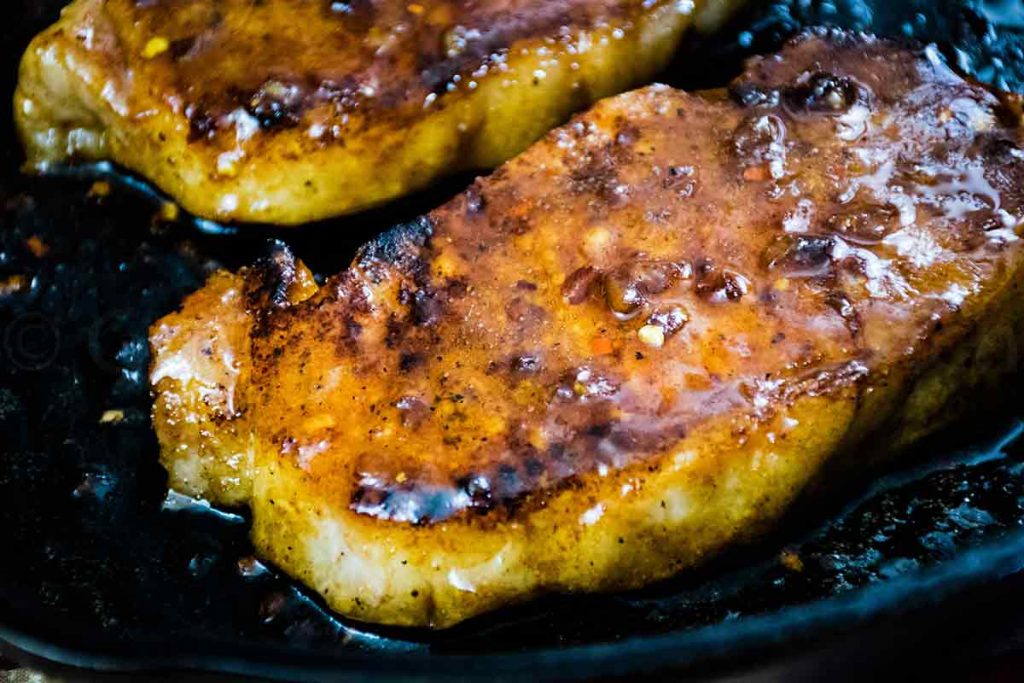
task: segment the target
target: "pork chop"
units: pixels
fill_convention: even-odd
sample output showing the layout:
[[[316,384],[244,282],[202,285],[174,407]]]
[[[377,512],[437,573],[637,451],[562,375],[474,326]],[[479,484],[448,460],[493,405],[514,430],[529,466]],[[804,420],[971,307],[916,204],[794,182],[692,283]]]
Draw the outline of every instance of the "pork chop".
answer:
[[[801,492],[837,467],[863,469],[946,424],[1015,366],[1021,310],[1024,162],[1019,101],[959,77],[931,48],[918,50],[867,36],[820,30],[803,36],[775,55],[754,60],[728,91],[693,95],[657,85],[602,101],[439,209],[366,245],[349,268],[318,288],[285,248],[241,274],[222,273],[152,329],[155,423],[173,486],[181,491],[253,509],[252,538],[259,553],[315,590],[337,611],[356,620],[443,628],[482,612],[551,591],[605,591],[638,587],[669,576],[769,527]]]
[[[194,213],[212,219],[295,224],[366,208],[430,184],[442,175],[465,169],[491,168],[519,152],[574,112],[605,96],[640,85],[666,64],[686,27],[712,27],[737,0],[356,0],[348,3],[325,0],[75,0],[55,25],[33,40],[22,62],[14,110],[31,168],[40,171],[69,159],[110,159],[144,175]]]

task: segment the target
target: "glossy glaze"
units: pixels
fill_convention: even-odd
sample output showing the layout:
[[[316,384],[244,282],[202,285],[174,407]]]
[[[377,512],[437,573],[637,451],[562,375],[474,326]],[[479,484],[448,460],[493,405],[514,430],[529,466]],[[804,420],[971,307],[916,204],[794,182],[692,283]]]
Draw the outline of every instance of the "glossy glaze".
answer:
[[[829,462],[862,465],[939,427],[956,413],[958,399],[1011,369],[1015,361],[1024,165],[1018,113],[998,96],[953,74],[931,50],[914,51],[868,37],[821,32],[753,63],[728,91],[690,95],[658,85],[601,102],[445,206],[365,247],[351,267],[307,298],[248,305],[250,370],[243,421],[252,436],[254,540],[272,560],[319,590],[336,610],[369,621],[440,626],[544,590],[594,590],[636,586],[661,577],[765,526]],[[234,277],[235,287],[288,292],[298,271],[285,260]],[[155,344],[156,368],[203,327],[173,320]],[[231,300],[218,309],[191,299],[184,312],[206,322],[241,309]],[[881,429],[888,439],[886,451],[856,450]],[[157,383],[158,404],[182,385]],[[178,455],[164,451],[172,473]]]
[[[712,26],[735,1],[619,0],[517,0],[400,2],[393,0],[330,2],[326,0],[185,0],[79,0],[66,9],[60,22],[33,41],[23,61],[15,111],[32,168],[40,170],[69,158],[112,159],[147,176],[193,212],[209,218],[292,224],[358,210],[421,187],[452,171],[497,165],[594,100],[644,82],[666,63],[685,28],[696,22]]]

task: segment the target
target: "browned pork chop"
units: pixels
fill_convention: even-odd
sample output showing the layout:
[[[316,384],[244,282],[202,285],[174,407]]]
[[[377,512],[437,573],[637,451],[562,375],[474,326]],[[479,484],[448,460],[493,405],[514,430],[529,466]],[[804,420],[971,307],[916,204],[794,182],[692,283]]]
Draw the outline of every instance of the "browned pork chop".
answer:
[[[778,54],[755,60],[729,90],[698,96],[656,86],[605,100],[420,221],[389,233],[363,249],[350,268],[318,287],[286,251],[240,274],[222,273],[152,329],[155,421],[173,486],[188,493],[253,508],[253,540],[260,553],[316,590],[338,612],[363,621],[440,627],[548,591],[594,591],[638,587],[700,562],[725,546],[763,531],[828,464],[862,468],[946,423],[1017,358],[1012,335],[1020,328],[1024,165],[1020,113],[1013,102],[954,74],[932,50],[913,50],[867,36],[822,32],[802,37]]]
[[[493,167],[517,153],[574,112],[598,99],[645,82],[667,62],[687,27],[712,27],[738,0],[361,0],[346,2],[311,0],[77,0],[65,10],[59,22],[36,38],[24,56],[16,99],[16,116],[32,169],[43,170],[68,158],[112,159],[148,177],[192,212],[209,218],[293,224],[362,209],[422,187],[453,170]]]

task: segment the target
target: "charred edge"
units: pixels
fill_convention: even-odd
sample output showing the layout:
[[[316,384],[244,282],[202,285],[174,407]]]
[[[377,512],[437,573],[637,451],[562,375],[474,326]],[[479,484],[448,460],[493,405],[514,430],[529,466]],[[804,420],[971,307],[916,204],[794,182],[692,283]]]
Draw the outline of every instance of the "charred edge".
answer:
[[[391,264],[403,269],[414,270],[420,261],[420,250],[428,244],[434,230],[434,223],[430,216],[425,215],[403,224],[393,227],[360,248],[355,257],[354,262],[357,266],[370,266],[376,262]]]
[[[458,474],[446,482],[426,482],[410,474],[400,482],[388,477],[362,475],[356,483],[349,507],[358,514],[386,521],[421,526],[469,516],[489,517],[493,520],[510,519],[520,511],[538,509],[559,492],[581,485],[583,476],[596,472],[603,465],[611,464],[592,455],[600,452],[603,445],[609,445],[618,451],[630,451],[638,454],[637,463],[643,462],[642,454],[658,452],[685,437],[686,429],[680,424],[652,433],[636,431],[618,423],[607,414],[599,413],[577,430],[576,436],[566,442],[553,443],[542,451],[512,435],[506,456],[487,465]]]
[[[551,479],[551,465],[545,461],[545,457],[564,456],[564,449],[557,449],[559,453],[541,454],[529,448],[516,463],[502,462],[482,471],[465,474],[446,484],[434,484],[412,481],[402,483],[366,478],[358,482],[348,506],[356,513],[386,521],[423,526],[446,521],[469,514],[482,517],[494,514],[508,518],[512,516],[532,499],[540,500],[571,486],[578,478],[569,471],[563,476]]]
[[[254,321],[252,335],[259,336],[267,333],[270,316],[274,310],[286,307],[289,303],[288,292],[296,280],[297,274],[296,258],[287,245],[279,240],[271,240],[268,247],[268,253],[246,272],[245,283],[245,299],[247,308]]]

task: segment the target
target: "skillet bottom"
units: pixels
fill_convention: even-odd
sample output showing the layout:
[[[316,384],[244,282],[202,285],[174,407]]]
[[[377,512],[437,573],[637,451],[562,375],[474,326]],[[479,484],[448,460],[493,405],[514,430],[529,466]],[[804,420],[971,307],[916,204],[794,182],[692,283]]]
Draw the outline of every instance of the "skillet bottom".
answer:
[[[940,574],[974,562],[974,578],[995,581],[1024,543],[1014,532],[1024,521],[1024,448],[1014,387],[1007,388],[1003,414],[956,430],[922,448],[922,466],[849,490],[850,506],[793,518],[775,537],[666,584],[628,595],[553,598],[490,616],[444,634],[364,629],[342,623],[281,576],[252,559],[244,517],[164,501],[164,474],[157,464],[145,379],[147,326],[200,284],[214,261],[234,268],[258,255],[272,230],[256,229],[229,239],[199,231],[187,218],[173,223],[155,217],[159,207],[131,178],[86,168],[76,177],[30,181],[17,175],[14,141],[7,141],[0,185],[3,228],[0,239],[0,441],[0,624],[51,643],[143,666],[170,652],[181,665],[214,666],[217,653],[244,652],[353,669],[361,654],[405,653],[393,661],[428,670],[452,655],[509,653],[509,671],[535,663],[538,649],[558,649],[548,664],[567,665],[582,655],[571,646],[608,643],[623,666],[647,666],[631,638],[670,649],[675,663],[746,651],[760,615],[777,615],[776,637],[788,638],[821,609],[824,630],[840,626],[850,613],[825,610],[832,599],[870,599],[872,608],[889,613],[907,601],[907,594],[882,590],[937,572],[952,589],[958,575]],[[786,36],[805,25],[822,22],[941,40],[962,67],[1004,88],[1024,90],[1024,10],[996,12],[1012,3],[940,2],[793,2],[769,2],[729,26],[714,42],[689,46],[663,80],[688,89],[721,84],[737,69],[742,55],[771,50]],[[442,202],[466,183],[458,179],[398,207],[285,235],[296,251],[322,272],[334,272],[371,233]],[[4,92],[13,90],[11,66],[32,33],[51,19],[60,2],[26,3],[22,18],[4,27]],[[604,660],[592,652],[586,659],[595,668]]]

